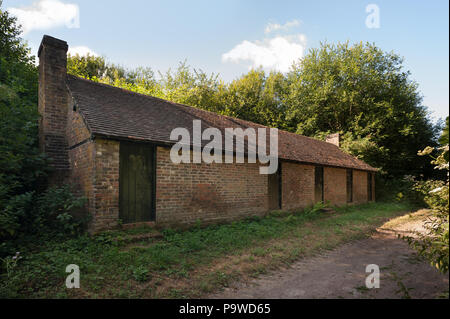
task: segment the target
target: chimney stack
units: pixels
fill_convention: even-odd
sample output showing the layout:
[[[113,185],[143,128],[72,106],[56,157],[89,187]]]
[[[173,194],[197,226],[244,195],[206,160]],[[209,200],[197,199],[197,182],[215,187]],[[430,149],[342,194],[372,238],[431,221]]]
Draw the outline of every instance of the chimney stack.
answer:
[[[326,137],[326,142],[336,145],[338,147],[340,147],[340,134],[338,133],[333,133],[335,134],[331,134]]]
[[[68,172],[69,168],[68,152],[67,148],[66,131],[68,108],[68,93],[66,85],[67,71],[67,54],[68,46],[66,42],[46,35],[44,35],[40,45],[38,53],[39,61],[39,101],[38,108],[40,116],[39,129],[39,142],[41,151],[45,152],[51,160],[51,164],[54,169],[52,176],[50,176],[50,183],[61,183]]]

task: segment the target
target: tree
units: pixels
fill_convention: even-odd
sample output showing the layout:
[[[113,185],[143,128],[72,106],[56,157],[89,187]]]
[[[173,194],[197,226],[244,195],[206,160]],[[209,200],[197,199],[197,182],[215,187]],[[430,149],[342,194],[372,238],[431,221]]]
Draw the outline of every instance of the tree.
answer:
[[[162,93],[160,97],[172,101],[193,106],[212,111],[218,111],[217,106],[217,92],[223,84],[218,79],[218,75],[213,73],[209,75],[202,70],[192,69],[185,61],[180,63],[176,71],[169,70],[165,73],[159,73],[160,77],[159,83]]]
[[[433,213],[424,225],[426,233],[418,235],[416,238],[408,236],[404,237],[412,247],[418,250],[419,254],[429,260],[431,264],[444,273],[448,272],[449,266],[449,148],[448,139],[445,141],[445,135],[447,131],[444,130],[440,140],[447,143],[441,146],[437,149],[438,153],[438,157],[430,156],[434,159],[430,162],[439,170],[445,172],[444,180],[434,180],[420,181],[415,184],[415,190],[422,194],[426,203]],[[420,156],[431,155],[435,149],[431,147],[428,147],[419,153]],[[447,130],[448,128],[448,120],[447,122]]]
[[[9,16],[8,12],[0,10],[0,209],[4,206],[8,199],[15,194],[21,193],[35,188],[39,177],[45,173],[45,159],[38,149],[38,114],[37,110],[38,94],[38,73],[34,63],[34,57],[30,55],[30,51],[22,41],[20,37],[20,29],[16,23],[16,19]]]
[[[69,54],[67,60],[67,73],[90,79],[97,78],[101,78],[107,75],[107,71],[110,71],[108,66],[107,66],[103,57],[99,57],[88,54],[86,56],[82,56],[78,54],[74,55],[73,56]]]
[[[38,145],[38,70],[34,63],[34,56],[30,56],[30,50],[20,37],[21,31],[14,18],[0,8],[0,257],[16,251],[12,239],[27,234],[40,232],[41,236],[55,231],[74,232],[81,222],[72,218],[72,209],[82,207],[83,199],[73,196],[67,187],[59,188],[45,189],[44,178],[49,170],[46,156],[40,152]]]
[[[427,170],[429,174],[433,170],[427,161],[417,156],[417,151],[429,145],[434,145],[436,129],[429,119],[426,107],[422,105],[422,97],[418,91],[416,83],[410,79],[410,73],[403,70],[402,60],[397,54],[384,52],[374,45],[361,43],[351,46],[347,43],[334,45],[324,44],[318,49],[312,49],[306,56],[293,66],[292,71],[287,75],[288,89],[284,99],[288,109],[286,116],[287,125],[290,130],[309,136],[323,136],[329,133],[341,132],[344,138],[343,148],[378,168],[389,176],[417,175]]]
[[[285,79],[282,73],[276,72],[272,72],[267,76],[263,69],[257,69],[251,70],[246,74],[228,84],[220,94],[221,113],[227,115],[269,126],[271,127],[284,128],[284,114],[285,106],[281,99],[285,83]]]
[[[439,139],[439,143],[443,146],[447,144],[449,144],[449,117],[447,116],[445,124],[445,127],[444,127],[440,137]]]

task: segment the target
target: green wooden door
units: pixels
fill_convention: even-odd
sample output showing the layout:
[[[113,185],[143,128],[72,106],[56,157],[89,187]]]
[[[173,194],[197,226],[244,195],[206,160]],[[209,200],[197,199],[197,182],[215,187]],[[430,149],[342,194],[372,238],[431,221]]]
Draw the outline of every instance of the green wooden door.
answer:
[[[155,186],[155,148],[153,145],[125,142],[120,142],[119,199],[120,212],[119,217],[123,223],[130,223],[151,221],[155,220],[155,208],[154,204]]]
[[[278,169],[276,173],[270,174],[268,176],[268,186],[269,206],[269,210],[275,210],[280,209],[282,208],[281,195],[281,189],[282,185],[281,176],[281,162],[279,162],[279,164]]]
[[[323,175],[324,171],[323,167],[317,166],[315,168],[315,202],[324,202],[324,179]]]

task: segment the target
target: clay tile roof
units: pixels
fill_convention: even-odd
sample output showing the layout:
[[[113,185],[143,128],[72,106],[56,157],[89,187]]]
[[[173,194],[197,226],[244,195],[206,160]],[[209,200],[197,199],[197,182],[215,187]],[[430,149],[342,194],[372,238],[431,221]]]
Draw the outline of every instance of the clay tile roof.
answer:
[[[222,115],[192,107],[137,93],[84,79],[68,74],[67,83],[77,109],[85,119],[89,129],[94,136],[100,136],[108,138],[117,138],[133,140],[141,140],[172,144],[175,142],[170,140],[170,132],[177,127],[183,127],[192,132],[192,126],[193,120],[201,120],[203,130],[209,127],[215,127],[224,132],[225,128],[262,128],[266,127],[259,124]],[[279,158],[298,162],[328,166],[352,168],[361,170],[376,171],[376,169],[362,161],[344,152],[333,144],[307,137],[297,134],[278,130],[278,146]]]

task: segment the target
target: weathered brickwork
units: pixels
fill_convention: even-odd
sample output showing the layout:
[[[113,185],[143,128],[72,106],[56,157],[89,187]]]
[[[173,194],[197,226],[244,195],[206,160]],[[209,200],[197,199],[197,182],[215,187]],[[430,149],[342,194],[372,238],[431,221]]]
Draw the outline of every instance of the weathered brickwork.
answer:
[[[116,141],[102,139],[90,140],[90,134],[82,118],[79,113],[69,109],[67,135],[70,143],[69,157],[71,170],[70,171],[70,182],[78,192],[79,195],[85,196],[87,200],[86,207],[92,218],[89,231],[96,232],[103,229],[111,228],[117,225],[119,213],[119,149],[120,143]]]
[[[216,164],[172,163],[170,159],[170,148],[157,147],[156,208],[156,223],[160,225],[169,224],[185,224],[194,223],[198,220],[208,223],[238,219],[246,216],[261,215],[268,211],[268,182],[267,175],[259,174],[259,164]]]
[[[74,147],[78,144],[83,142],[90,138],[91,134],[88,129],[85,123],[83,118],[79,112],[73,110],[73,107],[71,103],[69,103],[67,112],[68,112],[67,119],[68,117],[68,122],[66,135],[67,137],[69,148]]]
[[[68,155],[69,154],[70,171],[69,182],[73,187],[79,196],[83,196],[87,199],[86,206],[86,211],[90,212],[94,212],[94,192],[93,188],[94,182],[94,170],[95,146],[92,140],[86,141],[90,136],[90,133],[85,124],[81,116],[78,112],[74,112],[72,107],[69,102],[67,111],[68,113],[68,122],[66,134],[69,147]]]
[[[117,225],[119,217],[119,154],[120,144],[118,141],[102,139],[95,139],[95,166],[93,192],[94,190],[93,219],[93,225],[94,231],[111,228]]]
[[[214,223],[234,220],[255,215],[264,215],[268,210],[268,177],[259,173],[259,164],[193,164],[173,164],[170,159],[170,149],[165,147],[157,147],[156,180],[156,224],[162,227],[188,225],[200,220],[204,223]],[[72,178],[83,190],[89,200],[89,209],[93,218],[91,232],[116,227],[119,215],[119,158],[120,142],[96,138],[95,142],[88,142],[70,151],[72,168]],[[314,166],[288,162],[282,162],[282,209],[286,210],[301,209],[314,204]],[[324,186],[325,200],[334,205],[346,205],[346,169],[324,167]],[[354,170],[353,203],[362,203],[367,201],[367,172]]]
[[[70,184],[79,196],[83,196],[87,199],[86,206],[88,212],[93,212],[93,207],[94,199],[93,201],[94,169],[94,165],[95,147],[93,142],[88,142],[76,148],[69,150],[69,159],[71,167],[69,179]]]
[[[287,162],[282,162],[282,208],[287,210],[303,208],[314,204],[314,166]]]
[[[357,204],[364,203],[368,201],[367,184],[367,172],[363,171],[355,170],[353,170],[353,203]]]
[[[67,148],[66,130],[67,126],[67,113],[68,97],[66,85],[66,65],[67,59],[66,55],[68,47],[66,42],[49,37],[44,37],[38,55],[40,60],[39,69],[39,97],[38,110],[40,115],[39,130],[40,149],[45,152],[51,160],[54,170],[50,179],[50,183],[63,183],[69,169],[69,162]]]
[[[345,205],[347,202],[347,180],[346,169],[342,168],[324,167],[324,198],[325,202],[329,201],[333,205]]]

